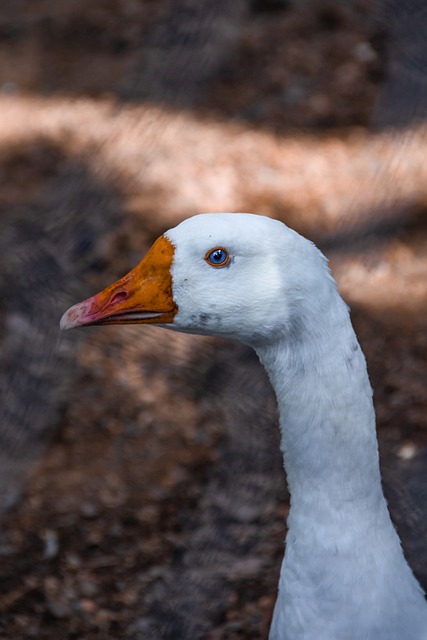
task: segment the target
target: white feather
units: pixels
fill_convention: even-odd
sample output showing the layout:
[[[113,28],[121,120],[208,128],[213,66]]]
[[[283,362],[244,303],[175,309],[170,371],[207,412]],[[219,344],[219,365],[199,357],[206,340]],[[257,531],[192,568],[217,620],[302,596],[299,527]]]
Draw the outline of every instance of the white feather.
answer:
[[[181,331],[223,336],[239,340],[253,346],[269,375],[279,403],[283,455],[291,497],[285,558],[282,567],[277,600],[269,640],[427,640],[427,605],[421,589],[404,558],[399,539],[390,519],[381,487],[372,395],[364,358],[351,325],[348,310],[339,294],[324,257],[313,244],[277,221],[249,214],[205,214],[188,219],[165,234],[176,248],[172,270],[173,292],[178,312],[170,328]],[[211,267],[203,257],[214,247],[224,247],[230,254],[230,263],[224,268]]]

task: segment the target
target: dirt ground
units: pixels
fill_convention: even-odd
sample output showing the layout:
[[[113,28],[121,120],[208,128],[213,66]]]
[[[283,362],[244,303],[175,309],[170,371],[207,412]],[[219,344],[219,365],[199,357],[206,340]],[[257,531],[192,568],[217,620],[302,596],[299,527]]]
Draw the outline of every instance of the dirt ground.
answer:
[[[0,301],[2,415],[0,463],[0,498],[3,514],[0,536],[0,639],[230,640],[267,638],[283,551],[288,498],[280,454],[275,400],[265,374],[251,351],[240,345],[142,327],[106,327],[59,335],[58,320],[66,307],[103,287],[135,265],[151,243],[163,230],[198,211],[250,211],[277,217],[316,241],[327,253],[366,354],[375,396],[385,488],[409,561],[427,588],[427,369],[426,296],[427,268],[425,128],[418,120],[397,128],[369,126],[381,122],[392,34],[367,2],[201,1],[182,0],[34,2],[10,0],[0,8]]]

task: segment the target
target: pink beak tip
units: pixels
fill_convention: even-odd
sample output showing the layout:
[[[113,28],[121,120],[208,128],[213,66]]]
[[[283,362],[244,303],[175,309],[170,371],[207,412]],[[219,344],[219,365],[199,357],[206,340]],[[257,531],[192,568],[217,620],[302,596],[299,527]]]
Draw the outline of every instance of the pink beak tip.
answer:
[[[84,321],[87,315],[87,304],[83,303],[78,303],[67,310],[63,315],[60,320],[60,330],[66,330],[84,325],[85,323]]]

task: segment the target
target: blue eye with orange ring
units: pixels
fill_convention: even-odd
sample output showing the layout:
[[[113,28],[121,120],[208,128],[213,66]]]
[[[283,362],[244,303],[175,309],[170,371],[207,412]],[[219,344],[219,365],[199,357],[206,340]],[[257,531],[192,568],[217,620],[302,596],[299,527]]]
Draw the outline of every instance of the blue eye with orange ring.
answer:
[[[221,247],[217,247],[208,251],[205,257],[206,262],[210,265],[214,267],[223,267],[227,265],[230,259],[229,252],[228,254],[227,250]]]

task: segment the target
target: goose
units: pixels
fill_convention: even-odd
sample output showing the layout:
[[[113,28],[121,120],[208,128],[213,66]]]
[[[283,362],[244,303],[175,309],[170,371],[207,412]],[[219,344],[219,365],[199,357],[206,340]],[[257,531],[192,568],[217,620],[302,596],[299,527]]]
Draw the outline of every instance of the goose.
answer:
[[[278,401],[283,459],[291,498],[286,544],[269,640],[427,640],[427,605],[424,594],[405,559],[397,533],[391,521],[381,485],[374,408],[365,359],[354,332],[347,306],[339,294],[326,259],[314,244],[279,221],[253,214],[219,213],[193,215],[159,237],[139,264],[128,274],[98,294],[68,309],[60,320],[62,329],[82,326],[136,323],[151,324],[177,331],[230,338],[252,346],[267,371]]]

